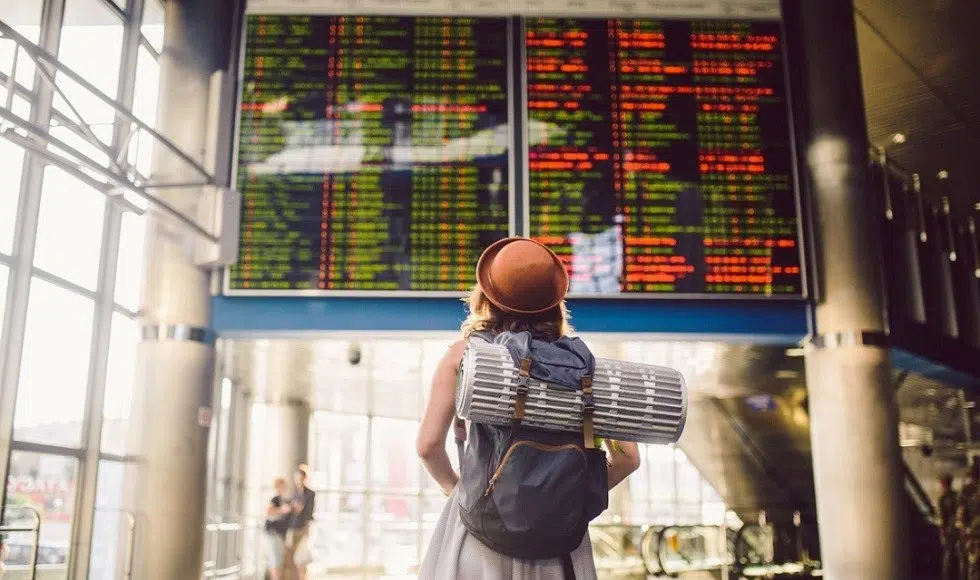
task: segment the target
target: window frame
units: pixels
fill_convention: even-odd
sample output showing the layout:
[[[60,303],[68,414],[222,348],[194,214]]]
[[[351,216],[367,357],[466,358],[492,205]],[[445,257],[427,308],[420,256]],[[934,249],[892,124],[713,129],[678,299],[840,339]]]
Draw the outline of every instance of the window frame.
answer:
[[[43,170],[47,164],[32,151],[26,151],[19,189],[13,248],[10,254],[0,253],[0,263],[9,268],[7,291],[0,296],[5,302],[5,313],[0,322],[0,435],[0,456],[8,459],[0,462],[0,474],[5,483],[10,472],[9,458],[12,450],[73,458],[77,461],[70,546],[82,548],[69,550],[67,578],[86,578],[91,554],[99,461],[131,462],[133,458],[101,453],[101,430],[110,334],[113,312],[135,319],[137,313],[114,302],[120,232],[124,206],[107,202],[104,212],[96,290],[89,290],[33,265],[37,236]],[[14,440],[12,436],[31,282],[34,277],[92,300],[95,305],[89,353],[88,375],[85,379],[85,406],[80,445],[76,448]],[[140,33],[145,0],[128,0],[125,10],[110,0],[96,0],[119,18],[124,32],[120,58],[116,101],[128,109],[132,109],[138,46],[144,45],[158,61],[160,56]],[[31,103],[31,121],[42,127],[50,127],[52,122],[76,132],[80,130],[67,115],[54,109],[54,92],[35,70],[33,89],[17,84],[15,94]],[[56,56],[60,46],[67,2],[74,0],[43,0],[38,46]],[[125,124],[115,115],[112,143],[117,146],[126,136]]]

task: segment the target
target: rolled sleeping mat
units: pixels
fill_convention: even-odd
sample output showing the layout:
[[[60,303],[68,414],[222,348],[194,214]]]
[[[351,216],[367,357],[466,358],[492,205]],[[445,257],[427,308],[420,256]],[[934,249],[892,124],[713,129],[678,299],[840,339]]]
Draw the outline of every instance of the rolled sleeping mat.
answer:
[[[666,367],[597,358],[592,385],[595,407],[593,423],[596,436],[615,440],[654,444],[674,443],[680,438],[686,421],[687,405],[686,383],[678,371]],[[470,421],[505,426],[510,425],[515,410],[518,370],[506,346],[472,340],[465,351],[459,373],[456,396],[456,416]],[[532,377],[529,384],[523,424],[552,431],[582,431],[582,392],[561,386],[550,386]]]

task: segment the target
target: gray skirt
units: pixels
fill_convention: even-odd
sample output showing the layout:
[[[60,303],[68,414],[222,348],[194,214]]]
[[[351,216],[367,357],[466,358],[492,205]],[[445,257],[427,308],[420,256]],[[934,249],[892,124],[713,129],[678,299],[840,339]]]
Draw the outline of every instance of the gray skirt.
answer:
[[[496,553],[468,533],[460,518],[457,496],[454,490],[442,512],[419,571],[419,580],[565,580],[560,560],[519,560]],[[596,580],[597,576],[589,537],[587,533],[578,548],[571,554],[576,580]]]

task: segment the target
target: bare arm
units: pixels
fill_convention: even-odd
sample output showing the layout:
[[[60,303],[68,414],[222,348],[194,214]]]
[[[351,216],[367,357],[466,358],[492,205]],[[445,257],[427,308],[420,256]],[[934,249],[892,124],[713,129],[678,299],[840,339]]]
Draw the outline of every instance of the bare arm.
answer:
[[[466,341],[459,341],[450,348],[439,363],[434,375],[429,398],[421,423],[417,439],[417,451],[428,472],[448,496],[460,478],[453,469],[445,448],[448,432],[455,413],[455,391],[457,379],[457,370],[466,346]]]
[[[603,441],[608,451],[609,460],[608,473],[608,488],[611,490],[627,478],[632,473],[638,469],[640,465],[640,457],[638,445],[632,442],[619,442],[615,443],[607,439]]]

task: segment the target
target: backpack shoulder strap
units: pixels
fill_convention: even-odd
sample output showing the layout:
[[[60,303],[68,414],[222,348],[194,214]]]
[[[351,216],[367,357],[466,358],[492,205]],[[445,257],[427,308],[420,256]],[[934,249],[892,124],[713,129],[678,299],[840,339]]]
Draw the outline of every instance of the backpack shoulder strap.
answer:
[[[595,410],[595,403],[594,399],[591,375],[586,375],[581,379],[582,397],[582,411],[583,429],[584,445],[586,449],[595,449],[595,442],[593,418]]]

